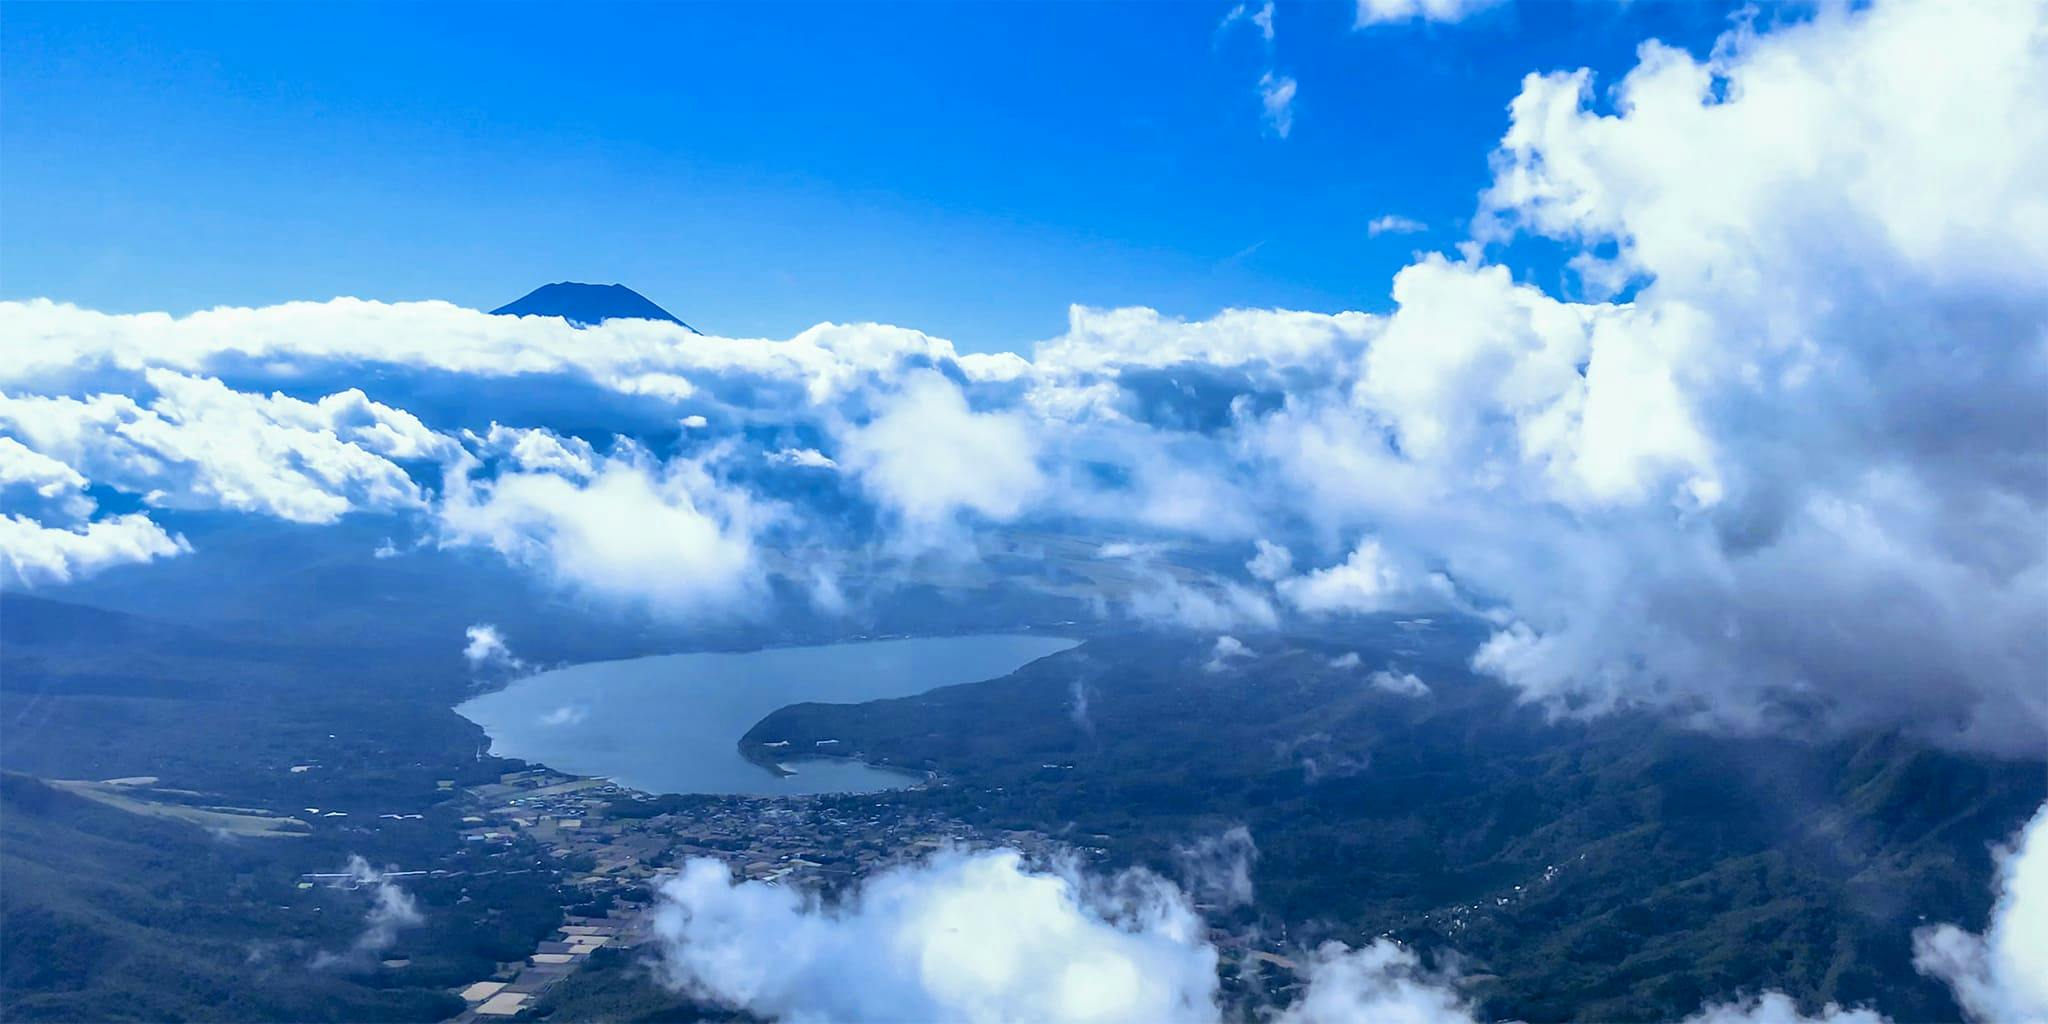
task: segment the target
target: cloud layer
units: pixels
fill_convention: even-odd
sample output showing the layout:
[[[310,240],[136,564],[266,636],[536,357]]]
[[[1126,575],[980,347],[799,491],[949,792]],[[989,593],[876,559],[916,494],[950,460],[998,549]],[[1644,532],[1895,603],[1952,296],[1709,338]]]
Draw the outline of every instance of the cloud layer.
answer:
[[[585,598],[687,620],[772,614],[784,591],[831,610],[862,599],[837,569],[859,563],[885,584],[914,581],[935,556],[957,567],[1019,529],[1239,547],[1242,573],[1128,559],[1128,584],[1092,595],[1106,613],[1246,635],[1304,618],[1430,608],[1482,616],[1495,627],[1475,664],[1560,715],[1649,703],[1725,730],[1900,721],[1943,743],[2035,753],[2048,733],[2048,425],[2048,123],[2034,114],[2048,87],[2043,3],[1891,3],[1823,10],[1767,31],[1738,25],[1703,57],[1650,42],[1621,82],[1597,84],[1586,71],[1530,75],[1521,85],[1469,238],[1452,252],[1423,254],[1393,278],[1387,315],[1234,309],[1191,322],[1144,309],[1071,309],[1067,331],[1024,354],[966,355],[914,329],[825,323],[788,340],[708,338],[649,321],[587,327],[424,304],[340,300],[191,314],[108,315],[45,301],[1,303],[0,558],[10,585],[56,585],[115,565],[183,556],[176,513],[215,509],[317,525],[360,511],[404,515],[416,531],[391,546],[476,547]],[[1537,288],[1504,261],[1508,244],[1548,247],[1571,271],[1556,289]],[[1470,4],[1361,6],[1361,20],[1462,15]]]

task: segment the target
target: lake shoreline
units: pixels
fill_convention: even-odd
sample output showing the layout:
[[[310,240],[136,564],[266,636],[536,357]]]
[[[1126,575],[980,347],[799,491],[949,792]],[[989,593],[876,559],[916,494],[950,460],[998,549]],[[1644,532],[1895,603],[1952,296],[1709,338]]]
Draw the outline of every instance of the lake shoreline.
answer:
[[[1004,677],[1038,660],[1079,646],[1078,638],[1023,632],[859,639],[831,644],[781,646],[745,652],[693,652],[585,663],[511,680],[500,690],[467,698],[454,709],[484,732],[494,756],[518,759],[576,778],[598,778],[639,793],[776,797],[897,791],[929,785],[935,774],[823,748],[825,739],[800,751],[748,742],[754,728],[783,709],[802,704],[854,704],[913,696],[943,687]]]

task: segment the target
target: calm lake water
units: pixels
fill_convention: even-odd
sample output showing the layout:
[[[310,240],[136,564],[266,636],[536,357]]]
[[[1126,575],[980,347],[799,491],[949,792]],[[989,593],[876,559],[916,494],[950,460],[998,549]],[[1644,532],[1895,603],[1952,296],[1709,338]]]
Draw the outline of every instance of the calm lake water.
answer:
[[[988,635],[846,643],[747,652],[668,655],[587,664],[541,673],[460,705],[454,710],[486,730],[494,754],[540,762],[558,771],[606,778],[646,792],[776,795],[879,791],[913,784],[921,778],[841,759],[808,759],[786,763],[798,774],[782,778],[740,757],[736,741],[758,721],[777,708],[804,701],[848,703],[913,695],[939,687],[1000,677],[1038,658],[1075,646],[1076,641],[1048,636]]]

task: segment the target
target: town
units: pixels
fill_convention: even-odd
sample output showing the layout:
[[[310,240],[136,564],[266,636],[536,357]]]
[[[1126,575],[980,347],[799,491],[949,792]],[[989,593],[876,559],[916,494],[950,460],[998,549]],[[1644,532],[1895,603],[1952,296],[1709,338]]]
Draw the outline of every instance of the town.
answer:
[[[558,931],[522,962],[500,963],[495,973],[460,990],[467,1007],[454,1024],[508,1019],[534,1009],[548,991],[584,967],[600,948],[635,948],[649,941],[654,890],[661,877],[694,856],[721,859],[745,880],[830,893],[871,872],[951,846],[1007,845],[1037,859],[1064,855],[1101,856],[1102,850],[1073,847],[1032,831],[984,833],[954,819],[826,797],[652,797],[603,779],[575,777],[537,768],[507,773],[497,782],[465,790],[474,811],[462,819],[464,843],[503,847],[510,858],[531,850],[550,861],[581,900],[569,913]]]

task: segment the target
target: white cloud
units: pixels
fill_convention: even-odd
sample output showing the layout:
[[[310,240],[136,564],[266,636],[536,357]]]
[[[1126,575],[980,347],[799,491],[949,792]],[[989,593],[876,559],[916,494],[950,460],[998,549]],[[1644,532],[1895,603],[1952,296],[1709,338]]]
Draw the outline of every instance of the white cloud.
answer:
[[[1428,225],[1416,219],[1394,214],[1385,214],[1368,222],[1367,231],[1369,237],[1378,237],[1385,234],[1409,234],[1418,233],[1428,230]]]
[[[1338,943],[1326,943],[1308,958],[1307,985],[1298,999],[1273,1018],[1274,1024],[1362,1024],[1366,1022],[1392,1022],[1396,1024],[1474,1024],[1473,1008],[1458,994],[1456,975],[1425,970],[1415,953],[1390,940],[1380,939],[1355,950]]]
[[[1252,659],[1257,656],[1241,641],[1231,635],[1220,635],[1215,641],[1210,658],[1204,665],[1205,670],[1214,673],[1226,671],[1230,668],[1233,661],[1244,659]]]
[[[1268,582],[1274,582],[1291,575],[1293,567],[1293,557],[1291,552],[1285,547],[1261,538],[1255,541],[1255,555],[1246,565],[1246,570],[1253,578]]]
[[[1255,9],[1244,3],[1239,3],[1230,10],[1218,26],[1219,31],[1226,30],[1237,24],[1243,23],[1252,26],[1266,43],[1271,44],[1275,38],[1274,23],[1274,5],[1271,0],[1267,0]]]
[[[612,389],[624,394],[643,395],[674,401],[686,400],[696,395],[698,389],[686,378],[672,373],[648,372],[644,373],[618,375],[608,378],[606,382]]]
[[[1201,631],[1244,627],[1269,630],[1279,624],[1278,612],[1264,595],[1248,587],[1228,581],[1189,581],[1163,571],[1145,575],[1126,596],[1124,603],[1131,615],[1143,621]]]
[[[1832,1003],[1825,1005],[1819,1015],[1810,1017],[1800,1012],[1795,1001],[1789,996],[1779,992],[1766,992],[1757,997],[1725,1003],[1710,1003],[1697,1012],[1685,1018],[1681,1024],[1889,1024],[1886,1017],[1866,1009],[1846,1009]]]
[[[595,474],[599,457],[592,445],[580,438],[564,437],[547,430],[508,427],[493,422],[484,436],[466,431],[467,440],[478,455],[504,457],[521,470],[554,473],[573,478],[587,478]]]
[[[1401,605],[1414,606],[1429,603],[1424,587],[1441,594],[1447,585],[1438,578],[1424,577],[1419,581],[1395,565],[1377,541],[1369,539],[1362,541],[1341,564],[1279,580],[1277,589],[1294,607],[1314,615],[1336,612],[1365,613],[1384,611]]]
[[[1303,577],[1280,592],[1320,607],[1385,607],[1440,595],[1440,586],[1399,587],[1431,565],[1508,620],[1478,662],[1551,709],[1593,713],[1629,703],[1679,704],[1719,727],[1768,729],[1789,706],[1844,722],[1904,721],[1936,740],[2014,751],[2039,750],[2048,713],[2036,666],[2048,658],[2038,610],[2048,606],[2048,481],[2028,467],[2048,444],[2048,422],[2026,414],[2048,390],[2048,299],[2021,279],[2042,280],[2048,129],[2021,113],[2048,77],[2048,56],[2021,43],[2044,21],[2039,5],[1949,16],[1938,4],[1826,10],[1809,23],[1727,37],[1707,63],[1653,46],[1603,115],[1584,76],[1531,77],[1524,87],[1481,220],[1482,239],[1521,230],[1613,256],[1580,268],[1638,288],[1630,303],[1566,302],[1522,284],[1473,247],[1460,262],[1429,256],[1396,276],[1397,310],[1370,339],[1347,395],[1296,390],[1282,409],[1245,426],[1244,441],[1322,531],[1371,530],[1397,579],[1366,571]],[[1897,53],[1938,50],[1940,81],[1924,91],[1896,72]]]
[[[1349,670],[1358,668],[1362,663],[1362,659],[1358,652],[1352,651],[1336,656],[1329,661],[1329,667],[1336,670]]]
[[[2029,114],[2048,85],[2048,52],[2032,43],[2048,25],[2042,4],[1952,6],[1906,2],[1821,10],[1810,22],[1727,35],[1706,61],[1651,44],[1615,93],[1614,113],[1597,113],[1586,73],[1531,76],[1516,101],[1486,206],[1496,233],[1517,229],[1614,254],[1580,263],[1596,278],[1641,283],[1630,304],[1568,309],[1523,295],[1528,325],[1464,353],[1456,378],[1435,367],[1408,376],[1428,408],[1400,407],[1398,375],[1372,395],[1393,405],[1405,450],[1458,451],[1477,469],[1470,502],[1541,493],[1570,518],[1534,510],[1463,539],[1446,563],[1461,583],[1501,595],[1524,622],[1499,636],[1482,662],[1538,699],[1600,708],[1635,700],[1709,701],[1712,717],[1755,728],[1788,696],[1850,719],[1912,719],[1939,741],[2038,751],[2048,707],[2037,669],[2048,657],[2038,610],[2048,605],[2048,483],[2032,465],[2048,442],[2048,423],[2033,413],[2048,387],[2048,294],[2048,126]],[[1443,351],[1474,335],[1448,320],[1430,341]],[[1457,409],[1501,414],[1516,434],[1495,433]]]
[[[1372,673],[1368,678],[1369,683],[1380,690],[1400,696],[1415,697],[1424,697],[1430,695],[1432,689],[1411,671],[1384,669]]]
[[[736,616],[758,605],[766,582],[756,554],[753,531],[766,514],[745,491],[723,485],[699,464],[679,457],[663,463],[630,446],[600,460],[587,479],[546,472],[509,471],[493,477],[475,477],[475,460],[463,460],[448,471],[437,511],[441,544],[486,546],[514,562],[536,568],[572,591],[609,602],[640,606],[670,615]]]
[[[871,875],[836,902],[762,882],[735,882],[726,864],[695,858],[660,886],[654,921],[660,978],[697,998],[783,1021],[1005,1020],[1218,1021],[1216,950],[1183,890],[1140,869],[1105,879],[1088,875],[1070,860],[1033,868],[1016,850],[949,850]],[[1952,985],[1972,1019],[1990,1024],[2031,1024],[2048,1011],[2043,917],[2033,903],[2048,892],[2041,851],[2048,850],[2048,807],[2044,807],[2002,859],[2000,895],[1990,931],[1982,938],[1945,925],[1915,934],[1916,964]],[[1472,1024],[1480,1019],[1451,955],[1432,970],[1415,951],[1386,937],[1355,948],[1333,941],[1301,955],[1304,983],[1291,1000],[1261,1013],[1274,1024],[1341,1024],[1368,1020],[1414,1024]],[[1176,858],[1196,897],[1226,908],[1251,900],[1256,846],[1241,826],[1178,848]],[[1684,1024],[1888,1024],[1874,1011],[1828,1004],[1809,1017],[1784,993],[1770,991],[1725,1002],[1708,1000]]]
[[[1202,924],[1173,886],[1143,873],[1124,874],[1106,884],[1085,878],[1071,866],[1029,869],[1015,851],[964,852],[948,849],[923,862],[870,875],[844,904],[826,908],[790,888],[733,880],[726,865],[698,858],[661,886],[654,930],[660,942],[660,973],[669,983],[703,999],[775,1019],[849,1022],[919,1020],[980,1021],[1030,1020],[1159,1022],[1215,1019],[1216,953],[1203,939]]]
[[[1914,965],[1923,973],[1946,982],[1971,1020],[1991,1024],[2024,1024],[2048,1020],[2048,805],[2044,805],[2021,831],[2013,847],[1998,851],[1997,899],[1989,927],[1980,937],[1948,923],[1914,932]]]
[[[1290,135],[1293,124],[1293,105],[1298,87],[1295,78],[1268,70],[1262,74],[1258,84],[1258,89],[1265,125],[1277,137],[1284,139]]]
[[[132,513],[93,520],[98,504],[84,492],[90,481],[67,464],[29,448],[13,437],[0,436],[0,502],[19,511],[0,511],[0,580],[31,587],[65,583],[116,565],[144,562],[188,552],[190,547],[183,537],[170,534],[144,514]]]
[[[350,889],[369,889],[372,905],[366,910],[364,928],[346,954],[320,953],[310,964],[315,970],[347,964],[364,964],[395,944],[400,930],[419,926],[424,920],[412,896],[383,872],[372,868],[362,856],[350,854],[343,883]]]
[[[123,394],[103,393],[85,399],[0,394],[0,426],[41,454],[62,461],[93,481],[135,493],[159,507],[245,510],[305,523],[330,523],[352,509],[403,509],[423,505],[421,492],[395,460],[431,459],[452,450],[453,442],[432,433],[409,413],[370,401],[359,391],[341,392],[310,403],[275,393],[267,397],[234,391],[219,381],[150,369],[144,378],[157,395],[146,406]]]
[[[1234,368],[1257,364],[1327,370],[1362,350],[1376,330],[1379,319],[1361,312],[1330,314],[1281,310],[1230,309],[1201,322],[1170,318],[1148,308],[1100,309],[1077,305],[1070,307],[1066,332],[1035,347],[1032,363],[1040,372],[1062,377],[1085,373],[1114,373],[1125,368],[1160,368],[1195,363]]]
[[[1100,545],[1096,552],[1097,556],[1104,559],[1124,559],[1149,560],[1165,551],[1165,546],[1157,543],[1146,543],[1126,541],[1115,541]]]
[[[1095,727],[1090,711],[1091,706],[1090,689],[1086,680],[1081,674],[1070,678],[1068,711],[1070,720],[1085,733],[1093,735]]]
[[[1404,22],[1419,19],[1426,21],[1448,23],[1457,22],[1492,7],[1502,4],[1506,0],[1357,0],[1356,25],[1362,27],[1383,23]]]
[[[80,504],[83,499],[82,492],[90,481],[64,463],[27,447],[12,437],[0,436],[0,495],[14,488],[26,489],[46,503],[62,504],[75,515],[90,514],[90,504]]]
[[[963,512],[1001,523],[1017,518],[1039,496],[1047,481],[1037,462],[1039,441],[1027,419],[1013,412],[974,412],[959,388],[936,372],[918,371],[905,380],[900,392],[884,400],[880,413],[865,424],[845,428],[840,438],[841,462],[877,501],[919,529],[947,526]]]
[[[837,464],[834,460],[813,448],[786,448],[765,455],[767,461],[774,465],[804,468],[820,468],[825,469],[836,468]]]
[[[501,632],[493,624],[479,623],[466,628],[463,655],[472,671],[484,669],[509,669],[515,671],[524,671],[526,663],[513,655]]]
[[[849,607],[849,602],[834,572],[824,565],[813,565],[810,570],[808,581],[808,597],[813,608],[825,614],[837,616],[845,614]]]
[[[734,881],[728,866],[696,858],[661,886],[655,921],[661,978],[697,998],[780,1021],[1048,1021],[1219,1022],[1216,949],[1179,888],[1143,870],[1104,879],[1086,875],[1069,862],[1032,868],[1013,850],[947,851],[872,875],[838,903],[826,904],[789,887]],[[1305,956],[1308,983],[1294,1002],[1271,1012],[1276,1024],[1390,1021],[1406,1024],[1473,1024],[1473,1012],[1452,972],[1427,970],[1414,952],[1386,938],[1354,950],[1334,941]],[[1212,849],[1219,898],[1249,897],[1250,835],[1232,829]]]
[[[910,330],[873,324],[819,324],[787,340],[735,339],[693,334],[676,324],[643,320],[616,320],[578,329],[557,318],[493,316],[443,302],[385,303],[343,298],[324,303],[296,302],[258,309],[217,308],[178,318],[158,313],[127,315],[103,314],[44,299],[0,303],[0,317],[17,343],[0,352],[0,384],[21,385],[54,381],[86,371],[137,371],[148,366],[202,374],[226,365],[256,367],[280,378],[302,377],[322,367],[384,365],[491,378],[568,374],[607,388],[671,399],[694,392],[697,375],[737,374],[796,385],[812,403],[828,402],[878,375],[894,375],[907,365],[955,359],[951,343]]]
[[[187,552],[191,549],[182,536],[169,534],[145,515],[129,513],[96,520],[71,528],[48,526],[22,515],[0,514],[0,563],[5,578],[30,586],[65,583],[115,565],[146,562]]]

